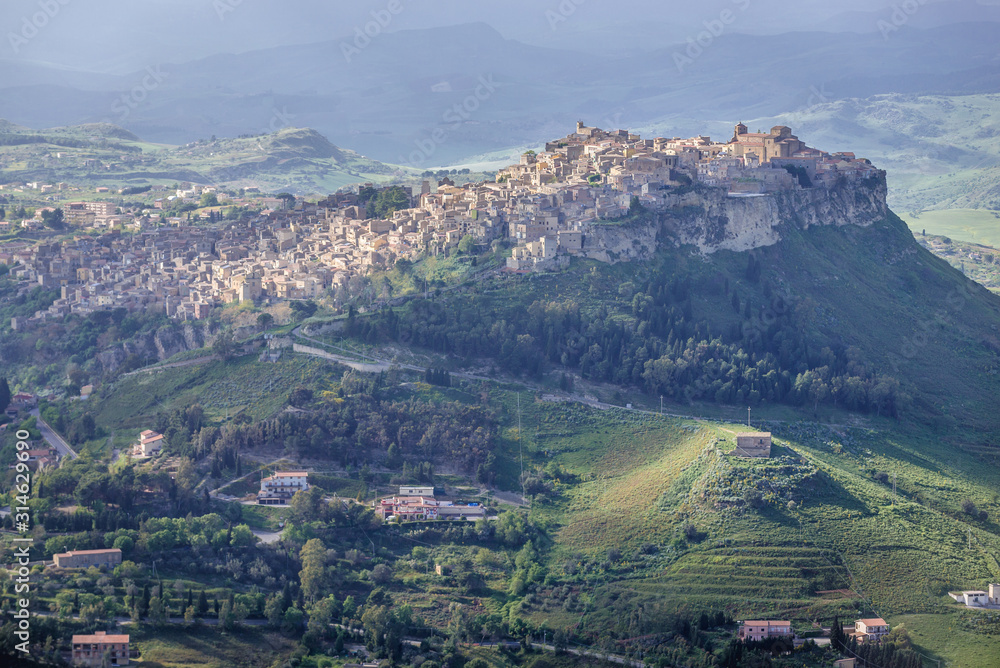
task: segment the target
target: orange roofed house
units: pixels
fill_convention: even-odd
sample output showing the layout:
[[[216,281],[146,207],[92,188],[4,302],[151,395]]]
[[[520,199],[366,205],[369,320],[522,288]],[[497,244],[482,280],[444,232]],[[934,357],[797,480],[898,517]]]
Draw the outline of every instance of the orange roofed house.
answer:
[[[140,439],[136,454],[145,457],[151,457],[161,452],[164,439],[163,435],[151,430],[146,430],[140,433]]]
[[[120,634],[110,635],[102,631],[90,635],[73,635],[72,640],[72,664],[79,666],[103,666],[106,655],[110,666],[128,666],[130,660],[129,645],[130,635]]]
[[[742,642],[752,641],[757,642],[771,638],[784,637],[790,638],[794,636],[790,621],[784,621],[754,620],[741,622],[739,636]]]
[[[122,551],[118,549],[105,549],[101,550],[84,550],[72,551],[53,555],[54,562],[56,567],[65,569],[74,568],[84,568],[106,566],[111,568],[122,563]]]

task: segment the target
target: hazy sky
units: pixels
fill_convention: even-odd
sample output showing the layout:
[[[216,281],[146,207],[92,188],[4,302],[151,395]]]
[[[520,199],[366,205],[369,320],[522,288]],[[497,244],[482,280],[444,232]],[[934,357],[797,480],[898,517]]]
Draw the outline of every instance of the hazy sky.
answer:
[[[281,45],[343,39],[381,16],[386,32],[481,21],[490,24],[508,38],[535,44],[591,51],[653,48],[682,41],[722,18],[730,19],[725,29],[732,32],[775,33],[806,29],[822,29],[825,21],[850,11],[886,11],[894,0],[706,0],[697,4],[657,0],[508,0],[502,3],[471,0],[129,0],[2,0],[0,58],[119,74],[140,69],[153,62],[184,62],[216,53],[235,53]],[[857,31],[875,31],[875,21],[869,14],[851,18]]]

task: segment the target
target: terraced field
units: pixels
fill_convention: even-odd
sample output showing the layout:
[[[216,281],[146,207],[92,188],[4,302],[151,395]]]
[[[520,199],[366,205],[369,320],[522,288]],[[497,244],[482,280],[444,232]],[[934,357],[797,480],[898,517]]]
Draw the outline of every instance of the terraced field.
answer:
[[[715,548],[684,554],[659,577],[642,580],[630,585],[635,589],[687,607],[728,611],[736,617],[767,614],[782,617],[826,618],[856,610],[853,597],[817,595],[823,582],[843,582],[843,569],[829,561],[829,555],[820,549],[797,546],[738,546]]]

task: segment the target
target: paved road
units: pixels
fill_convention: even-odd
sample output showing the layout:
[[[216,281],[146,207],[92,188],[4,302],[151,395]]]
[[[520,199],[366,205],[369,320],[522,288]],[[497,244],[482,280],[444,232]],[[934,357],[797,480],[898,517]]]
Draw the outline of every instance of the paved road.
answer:
[[[168,369],[189,366],[213,361],[220,358],[215,355],[165,364],[160,364],[142,368],[128,373],[123,374],[118,378],[123,378],[143,373],[152,373]]]
[[[283,531],[277,532],[266,531],[262,530],[252,529],[252,533],[259,539],[262,544],[272,544],[277,542],[282,538]]]
[[[59,452],[61,456],[76,459],[78,455],[61,436],[60,436],[40,417],[39,410],[36,408],[29,413],[37,418],[37,425],[43,438],[47,442]]]
[[[423,373],[427,367],[393,362],[389,360],[383,360],[367,356],[368,359],[372,359],[375,363],[360,362],[345,356],[327,352],[320,349],[295,343],[292,351],[321,358],[339,363],[358,371],[369,373],[377,373],[387,371],[394,366],[399,368]],[[457,378],[476,381],[492,381],[492,378],[461,372],[449,372],[450,376]],[[304,337],[311,341],[315,341]]]

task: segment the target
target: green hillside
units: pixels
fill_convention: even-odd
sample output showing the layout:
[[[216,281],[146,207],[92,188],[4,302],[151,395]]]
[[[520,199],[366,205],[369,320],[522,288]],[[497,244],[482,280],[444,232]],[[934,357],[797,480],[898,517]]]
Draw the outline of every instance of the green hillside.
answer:
[[[927,209],[1000,209],[1000,190],[997,186],[1000,156],[996,139],[1000,134],[1000,96],[993,94],[967,95],[877,95],[866,98],[838,99],[832,91],[820,104],[772,118],[754,120],[751,125],[767,127],[775,123],[788,124],[810,145],[832,150],[849,150],[868,158],[892,174],[889,203],[899,211],[917,212]]]
[[[649,615],[724,609],[735,617],[790,618],[802,632],[812,620],[850,619],[869,614],[881,615],[895,623],[919,614],[923,628],[948,623],[957,608],[946,591],[982,587],[1000,577],[1000,528],[995,519],[1000,472],[970,454],[957,451],[925,432],[881,423],[877,429],[828,426],[807,422],[754,424],[775,434],[776,444],[770,461],[733,458],[734,434],[746,427],[638,414],[623,410],[597,411],[572,404],[521,403],[532,465],[549,472],[550,490],[534,497],[531,516],[550,529],[553,540],[549,564],[551,574],[590,591],[596,606],[584,616],[553,611],[546,606],[527,606],[536,623],[573,624],[596,634],[609,627],[624,631],[631,610],[642,609]],[[921,652],[960,660],[964,666],[990,666],[1000,655],[950,648],[942,638],[913,638]],[[986,521],[962,511],[966,498],[988,515]],[[990,644],[986,636],[974,636],[982,644]]]
[[[780,404],[824,411],[846,408],[935,426],[946,439],[984,445],[997,435],[993,399],[1000,391],[1000,299],[921,247],[901,220],[894,216],[868,228],[852,226],[785,230],[782,242],[747,253],[720,251],[705,257],[667,246],[652,262],[611,265],[576,261],[563,273],[511,279],[486,279],[472,288],[435,301],[415,300],[401,308],[351,322],[347,332],[371,342],[396,340],[469,360],[490,356],[500,368],[541,378],[569,371],[587,380],[616,383],[626,390],[675,400],[771,409]],[[509,343],[524,336],[522,347]]]
[[[313,130],[289,128],[266,135],[229,139],[210,138],[179,147],[144,143],[131,133],[110,124],[92,124],[37,132],[11,126],[0,127],[0,182],[64,182],[76,185],[118,188],[185,181],[234,187],[258,187],[267,192],[328,193],[350,184],[371,181],[385,181],[405,174],[400,169],[367,159],[352,151],[338,148]]]

